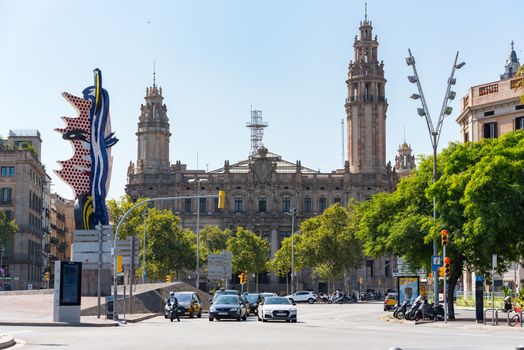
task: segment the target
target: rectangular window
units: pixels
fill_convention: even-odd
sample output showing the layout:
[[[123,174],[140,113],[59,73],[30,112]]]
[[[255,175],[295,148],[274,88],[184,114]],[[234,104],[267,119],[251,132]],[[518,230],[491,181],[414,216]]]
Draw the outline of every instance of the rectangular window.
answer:
[[[12,190],[11,188],[1,188],[0,191],[0,204],[11,204],[11,200]]]
[[[492,123],[487,123],[483,125],[484,137],[485,138],[496,138],[498,137],[497,132],[497,123],[495,122],[490,122]]]
[[[206,198],[199,198],[199,210],[202,214],[202,212],[206,212],[207,208],[207,203]]]
[[[270,236],[271,232],[269,231],[263,231],[262,236],[264,239],[270,242]]]
[[[515,130],[520,130],[524,129],[524,116],[519,117],[515,118]]]
[[[335,197],[333,201],[335,204],[337,203],[341,204],[342,202],[341,198],[339,197]]]
[[[523,110],[524,109],[524,105],[517,105],[516,107],[515,105],[515,110]]]
[[[366,260],[366,273],[367,277],[374,277],[374,261],[372,260]]]
[[[470,133],[466,132],[464,134],[464,140],[465,144],[467,142],[469,142],[469,134]]]
[[[287,212],[290,211],[291,208],[290,203],[290,198],[288,197],[286,197],[282,199],[282,210],[283,212]]]
[[[290,237],[291,236],[291,232],[285,231],[281,231],[280,233],[279,231],[278,247],[280,248],[282,246],[282,242],[286,237]]]
[[[184,201],[184,212],[189,213],[193,212],[192,211],[192,199],[190,198],[186,198]]]
[[[240,197],[235,197],[234,204],[235,211],[236,213],[240,213],[243,212],[243,199]]]
[[[304,200],[304,212],[312,212],[312,199],[310,197],[306,197]]]
[[[384,276],[387,277],[391,277],[391,273],[390,262],[389,260],[386,260],[384,266]]]
[[[218,198],[213,198],[213,210],[214,212],[218,212],[219,211],[218,204]]]
[[[488,112],[484,112],[484,116],[493,116],[495,114],[494,111],[486,111]]]
[[[267,202],[266,198],[262,198],[264,197],[260,198],[259,197],[258,204],[258,212],[266,212],[267,210]]]
[[[2,166],[1,169],[1,176],[14,176],[15,174],[15,167],[13,166]]]
[[[319,212],[323,212],[326,208],[326,198],[322,197],[320,198],[319,199]]]

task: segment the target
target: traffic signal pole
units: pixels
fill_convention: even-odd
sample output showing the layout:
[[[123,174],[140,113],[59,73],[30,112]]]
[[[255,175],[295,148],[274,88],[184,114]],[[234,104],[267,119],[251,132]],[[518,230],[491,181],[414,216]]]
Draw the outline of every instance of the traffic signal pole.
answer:
[[[448,320],[447,295],[447,278],[448,272],[447,274],[447,269],[445,266],[444,283],[444,290],[443,292],[444,296],[443,300],[444,306],[444,314],[445,322],[446,324]],[[443,248],[443,258],[445,262],[446,260],[446,245],[444,245]]]

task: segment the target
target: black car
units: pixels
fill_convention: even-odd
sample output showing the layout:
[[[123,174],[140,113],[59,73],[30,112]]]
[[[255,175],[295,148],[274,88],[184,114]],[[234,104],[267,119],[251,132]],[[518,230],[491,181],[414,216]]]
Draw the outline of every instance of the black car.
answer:
[[[178,314],[181,316],[188,316],[192,319],[195,315],[200,319],[202,315],[202,303],[196,292],[187,292],[175,292],[175,296],[178,302]]]
[[[253,314],[257,315],[258,313],[258,308],[259,304],[263,301],[262,295],[258,293],[248,293],[244,295],[244,297],[248,304],[248,314]]]
[[[248,312],[246,308],[245,304],[241,297],[237,295],[219,295],[210,307],[209,314],[209,321],[225,319],[235,319],[238,321],[247,319]]]

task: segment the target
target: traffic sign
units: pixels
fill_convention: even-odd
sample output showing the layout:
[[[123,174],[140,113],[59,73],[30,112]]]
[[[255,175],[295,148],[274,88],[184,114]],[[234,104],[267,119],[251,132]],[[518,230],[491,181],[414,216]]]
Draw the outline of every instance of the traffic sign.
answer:
[[[443,265],[442,257],[437,255],[433,255],[432,258],[432,271],[438,271],[440,266],[441,268]]]

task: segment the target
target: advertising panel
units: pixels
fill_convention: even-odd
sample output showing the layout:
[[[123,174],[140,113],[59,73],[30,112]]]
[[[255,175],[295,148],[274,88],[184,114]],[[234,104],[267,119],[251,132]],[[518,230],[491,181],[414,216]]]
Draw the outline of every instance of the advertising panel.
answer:
[[[406,299],[409,303],[413,303],[415,299],[419,296],[419,276],[397,276],[397,282],[399,302],[401,305]]]

